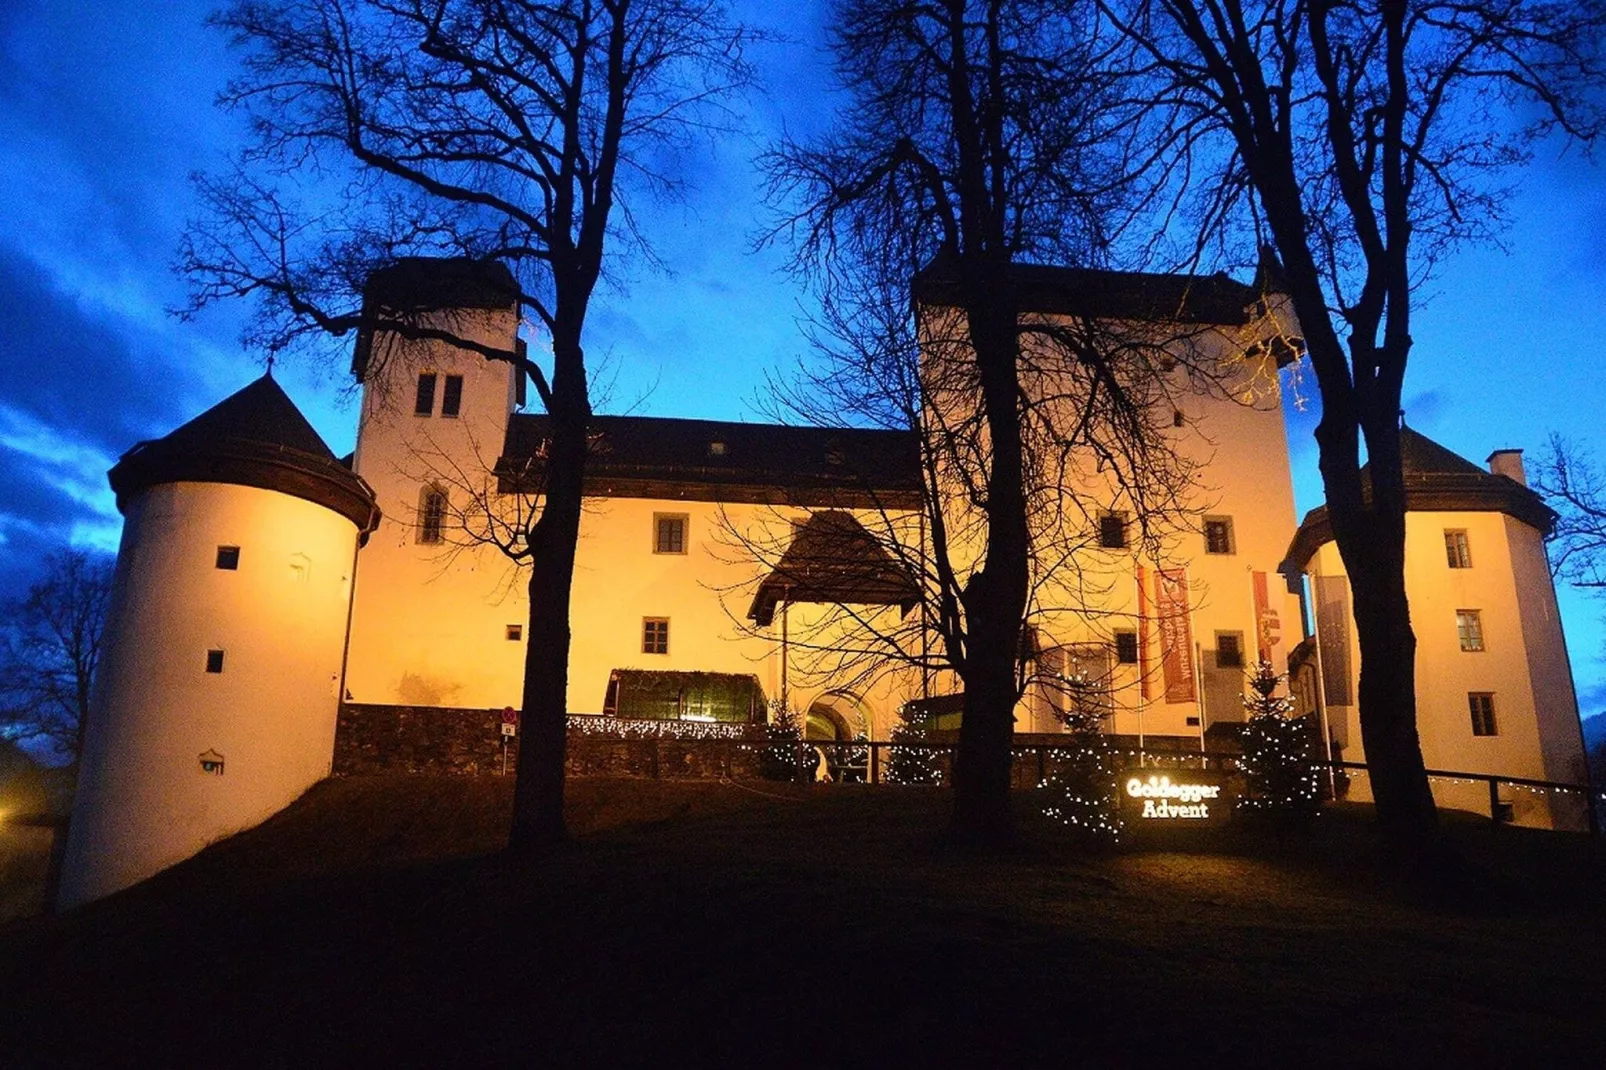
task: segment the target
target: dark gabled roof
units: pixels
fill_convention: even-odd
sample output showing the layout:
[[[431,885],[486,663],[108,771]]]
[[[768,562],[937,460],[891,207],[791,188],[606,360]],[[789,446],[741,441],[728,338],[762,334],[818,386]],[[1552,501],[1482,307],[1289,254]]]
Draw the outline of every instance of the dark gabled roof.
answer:
[[[591,448],[586,463],[585,493],[590,496],[652,498],[829,506],[911,508],[918,505],[921,483],[918,438],[910,431],[809,427],[634,416],[593,416],[590,423]],[[498,469],[502,491],[539,491],[549,425],[545,415],[515,414],[510,420]]]
[[[1407,511],[1424,512],[1502,512],[1548,535],[1558,517],[1535,491],[1506,476],[1492,473],[1410,428],[1400,428],[1402,470]],[[1303,569],[1320,546],[1334,539],[1326,505],[1310,510],[1296,532],[1280,570],[1286,574]],[[1363,496],[1370,497],[1370,464],[1362,467]]]
[[[1239,282],[1222,273],[1206,276],[1128,272],[1015,263],[1009,269],[1022,312],[1161,322],[1238,325],[1249,322],[1253,306],[1263,295],[1262,290]],[[950,306],[958,304],[957,277],[947,263],[935,263],[915,276],[912,292],[917,303]],[[1274,280],[1268,268],[1261,276],[1268,285]]]
[[[782,601],[832,604],[899,605],[906,613],[920,599],[920,590],[913,577],[855,517],[842,511],[817,512],[799,527],[774,569],[761,582],[746,616],[762,627],[771,624],[776,606]]]
[[[379,514],[371,488],[340,462],[269,373],[161,438],[141,442],[124,454],[107,475],[121,511],[142,491],[154,485],[178,482],[217,482],[274,490],[325,506],[350,519],[364,536],[378,525]]]

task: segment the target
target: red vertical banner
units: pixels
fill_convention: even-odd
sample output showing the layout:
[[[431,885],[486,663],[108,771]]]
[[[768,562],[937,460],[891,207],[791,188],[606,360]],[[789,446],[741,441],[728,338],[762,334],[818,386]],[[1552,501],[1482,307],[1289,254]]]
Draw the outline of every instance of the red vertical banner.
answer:
[[[1189,613],[1188,583],[1186,569],[1161,569],[1155,571],[1156,604],[1162,652],[1162,665],[1165,688],[1165,700],[1172,703],[1196,701],[1193,646]]]
[[[1140,698],[1145,702],[1152,699],[1151,688],[1149,646],[1149,604],[1146,571],[1142,566],[1138,566],[1136,571],[1137,587],[1137,640]]]
[[[1260,660],[1271,662],[1272,648],[1280,642],[1280,616],[1277,610],[1271,603],[1268,591],[1268,574],[1261,571],[1252,572],[1257,643]]]

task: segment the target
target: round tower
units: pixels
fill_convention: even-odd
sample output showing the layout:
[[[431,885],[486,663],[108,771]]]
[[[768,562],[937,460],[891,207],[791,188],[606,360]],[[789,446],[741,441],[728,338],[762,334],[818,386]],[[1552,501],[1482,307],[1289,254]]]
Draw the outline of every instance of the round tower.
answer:
[[[124,521],[101,665],[98,670],[58,898],[64,909],[125,888],[280,810],[330,771],[356,550],[380,519],[371,489],[332,453],[270,375],[264,376],[162,439],[139,443],[108,473]]]

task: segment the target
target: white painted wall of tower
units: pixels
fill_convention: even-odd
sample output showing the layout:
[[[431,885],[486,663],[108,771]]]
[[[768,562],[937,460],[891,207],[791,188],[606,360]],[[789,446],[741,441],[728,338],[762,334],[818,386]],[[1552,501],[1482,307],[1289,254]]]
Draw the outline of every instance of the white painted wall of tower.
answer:
[[[218,839],[254,825],[286,806],[329,771],[357,530],[351,521],[326,508],[275,491],[210,483],[168,483],[149,488],[128,505],[106,635],[109,640],[97,678],[59,896],[62,907],[104,897],[186,858]],[[238,569],[217,568],[219,546],[239,547]],[[208,672],[208,652],[223,651],[222,672]],[[202,756],[216,756],[221,765],[203,769]]]

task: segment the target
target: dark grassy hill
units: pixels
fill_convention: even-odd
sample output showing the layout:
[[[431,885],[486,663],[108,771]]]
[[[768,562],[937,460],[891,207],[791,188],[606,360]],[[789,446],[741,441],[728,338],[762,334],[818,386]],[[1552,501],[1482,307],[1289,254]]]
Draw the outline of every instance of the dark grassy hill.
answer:
[[[507,781],[410,779],[329,781],[278,818],[121,895],[61,917],[0,927],[0,1064],[30,1066],[887,1065],[1403,1065],[1606,1065],[1606,915],[1601,851],[1583,838],[1457,821],[1450,831],[1473,864],[1459,879],[1460,894],[1427,902],[1394,886],[1376,865],[1364,813],[1331,812],[1296,850],[1233,831],[1201,850],[1154,843],[1089,857],[1029,817],[1028,848],[1005,858],[959,855],[935,840],[947,797],[937,790],[802,789],[594,780],[572,784],[579,847],[568,855],[526,865],[496,855],[510,800]]]

